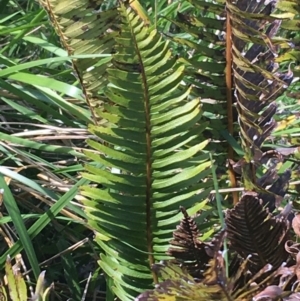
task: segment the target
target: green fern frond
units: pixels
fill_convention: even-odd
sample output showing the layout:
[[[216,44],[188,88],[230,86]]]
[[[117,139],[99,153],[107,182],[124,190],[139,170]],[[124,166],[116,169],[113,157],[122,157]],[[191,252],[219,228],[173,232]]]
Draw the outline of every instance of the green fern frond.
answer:
[[[194,144],[189,148],[185,147],[188,143],[200,141],[201,133],[206,127],[200,120],[202,113],[199,99],[188,101],[190,89],[181,90],[180,85],[184,75],[184,67],[172,55],[168,45],[154,29],[148,28],[134,12],[122,5],[119,11],[121,17],[120,28],[120,35],[116,37],[116,53],[112,58],[112,67],[107,69],[109,83],[105,94],[112,104],[98,110],[98,115],[109,121],[109,127],[99,126],[91,126],[90,131],[105,143],[90,140],[88,144],[98,152],[88,152],[87,156],[99,165],[88,165],[83,176],[100,185],[96,187],[84,187],[82,193],[91,200],[85,201],[86,212],[93,228],[97,230],[96,240],[104,251],[101,256],[100,265],[113,284],[113,291],[122,300],[131,300],[141,292],[152,287],[153,282],[157,282],[157,275],[151,273],[151,265],[167,257],[166,252],[175,226],[182,218],[178,210],[180,205],[185,206],[191,214],[195,213],[207,203],[203,201],[207,196],[212,183],[203,180],[211,173],[209,155],[203,150],[209,140]]]
[[[118,15],[116,7],[107,10],[103,10],[103,6],[104,0],[78,0],[74,1],[48,0],[40,0],[41,4],[47,12],[64,48],[67,50],[69,55],[105,54],[109,57],[100,60],[96,58],[86,58],[73,60],[73,66],[80,83],[81,83],[87,101],[91,109],[92,114],[94,114],[94,107],[99,104],[99,100],[103,100],[103,95],[101,95],[108,82],[106,74],[106,68],[110,65],[111,55],[115,43],[114,38],[117,34]]]
[[[192,95],[195,97],[201,97],[201,101],[203,105],[204,116],[204,120],[209,121],[209,126],[205,132],[206,137],[215,137],[207,148],[219,154],[215,159],[219,170],[224,169],[228,145],[223,143],[224,139],[220,130],[226,131],[227,127],[226,110],[226,102],[227,98],[226,93],[225,71],[226,65],[225,54],[225,17],[225,8],[224,3],[207,1],[189,0],[190,8],[176,11],[177,17],[169,20],[176,29],[176,33],[168,36],[175,47],[186,50],[180,52],[184,55],[179,59],[185,66],[185,83],[191,85],[192,89]]]

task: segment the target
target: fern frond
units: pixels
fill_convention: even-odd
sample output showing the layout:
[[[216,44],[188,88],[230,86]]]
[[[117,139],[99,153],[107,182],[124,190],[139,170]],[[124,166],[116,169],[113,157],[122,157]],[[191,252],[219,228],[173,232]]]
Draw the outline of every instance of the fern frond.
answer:
[[[175,26],[177,34],[173,34],[169,36],[170,40],[174,43],[175,47],[184,48],[180,61],[185,64],[185,83],[192,86],[192,95],[195,97],[201,97],[201,101],[203,105],[204,116],[204,120],[210,121],[205,133],[205,137],[214,137],[213,141],[208,145],[207,149],[219,154],[215,158],[219,171],[225,173],[225,164],[228,145],[224,143],[224,138],[222,132],[227,130],[226,105],[227,101],[225,75],[224,71],[226,67],[225,50],[225,17],[225,8],[224,3],[208,1],[189,0],[191,7],[187,9],[177,11],[177,17],[169,20]]]
[[[76,0],[71,2],[67,0],[63,1],[59,0],[40,0],[41,4],[48,13],[51,22],[60,38],[62,44],[67,51],[69,55],[104,54],[108,57],[103,59],[95,58],[86,58],[73,60],[73,67],[79,80],[92,113],[96,119],[94,108],[99,104],[99,100],[103,100],[103,95],[101,95],[108,82],[106,72],[106,68],[110,65],[111,55],[115,43],[114,38],[117,34],[118,15],[116,7],[107,10],[103,10],[103,0],[98,1],[94,0]]]
[[[175,258],[177,263],[184,264],[188,271],[194,278],[198,278],[202,275],[203,271],[211,257],[207,254],[205,249],[206,245],[199,240],[199,236],[200,234],[197,226],[195,222],[187,213],[183,207],[181,210],[183,213],[184,217],[177,228],[173,234],[173,240],[170,242],[171,246],[168,251],[168,254]]]
[[[168,250],[167,254],[168,254],[175,258],[175,263],[181,265],[183,264],[188,271],[191,276],[198,279],[202,278],[204,270],[206,270],[208,264],[211,259],[215,257],[217,253],[220,249],[223,243],[224,231],[215,236],[210,242],[202,242],[199,238],[200,234],[196,223],[193,218],[189,216],[185,209],[181,206],[181,210],[184,216],[176,230],[173,233],[173,238],[170,242],[171,246]]]
[[[173,57],[168,45],[156,31],[145,25],[131,9],[122,5],[119,11],[121,18],[119,36],[115,37],[116,44],[111,67],[107,69],[109,83],[105,95],[113,105],[106,105],[97,111],[98,115],[107,120],[110,126],[91,126],[90,131],[105,143],[90,140],[88,144],[99,153],[88,152],[87,156],[99,165],[86,165],[87,172],[82,176],[100,185],[98,188],[84,187],[83,194],[91,199],[85,202],[86,210],[90,222],[97,231],[96,240],[105,253],[101,255],[100,265],[112,281],[115,294],[122,300],[130,300],[139,293],[152,287],[153,282],[157,282],[157,275],[149,268],[156,262],[169,257],[165,255],[175,225],[181,218],[178,209],[180,205],[189,208],[189,213],[195,213],[206,204],[202,201],[209,193],[210,181],[203,181],[211,171],[210,167],[209,154],[203,151],[208,141],[199,142],[201,133],[206,127],[200,120],[202,113],[199,99],[188,101],[190,89],[179,88],[184,75],[184,66]],[[186,144],[194,142],[193,146],[187,149]],[[196,194],[202,191],[201,198]]]
[[[289,224],[284,218],[282,219],[270,216],[270,215],[267,209],[263,207],[263,202],[259,199],[257,194],[253,192],[247,192],[233,209],[229,210],[226,217],[227,234],[230,241],[232,250],[236,251],[244,260],[251,254],[250,263],[251,261],[250,271],[256,273],[267,264],[271,264],[275,269],[279,267],[284,260],[289,256],[285,249],[285,244],[288,240]]]
[[[185,300],[189,301],[196,300],[202,301],[211,300],[227,300],[226,296],[221,287],[217,284],[207,285],[201,282],[201,283],[196,282],[186,271],[178,267],[167,262],[163,262],[160,264],[156,264],[154,267],[155,271],[159,272],[163,281],[153,290],[145,292],[137,297],[134,301],[155,301],[170,300],[174,301]]]
[[[245,159],[248,165],[252,162],[251,166],[244,166],[243,170],[243,174],[245,181],[245,187],[250,190],[255,188],[256,176],[255,165],[260,163],[262,156],[261,146],[264,141],[268,137],[275,127],[276,123],[273,117],[275,115],[277,107],[275,103],[277,97],[281,95],[291,82],[293,78],[292,72],[283,73],[278,70],[279,66],[275,61],[281,45],[286,47],[288,43],[284,39],[276,40],[275,37],[281,25],[281,20],[269,15],[275,10],[276,1],[263,2],[241,0],[234,3],[227,1],[227,7],[232,29],[232,39],[233,47],[232,51],[233,59],[233,66],[235,85],[235,92],[241,133],[242,145],[245,152]]]

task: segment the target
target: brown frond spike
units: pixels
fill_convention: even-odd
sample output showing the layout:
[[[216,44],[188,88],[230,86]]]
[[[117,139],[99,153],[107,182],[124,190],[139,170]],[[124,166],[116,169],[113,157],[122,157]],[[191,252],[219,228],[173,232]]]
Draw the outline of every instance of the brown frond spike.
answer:
[[[200,234],[196,223],[193,218],[189,216],[184,207],[180,207],[181,213],[182,211],[184,217],[179,224],[173,234],[173,240],[170,241],[171,246],[166,254],[175,257],[175,262],[178,264],[183,264],[187,269],[192,276],[196,278],[203,278],[203,272],[207,267],[207,265],[210,259],[215,258],[223,243],[224,231],[218,234],[208,243],[201,242],[199,239]]]
[[[175,257],[177,263],[180,264],[184,263],[184,265],[192,276],[198,278],[202,275],[202,273],[206,266],[210,258],[207,254],[205,248],[205,244],[201,242],[198,238],[199,234],[198,228],[195,222],[188,214],[185,209],[186,208],[181,207],[180,209],[184,216],[184,217],[177,228],[173,234],[173,240],[170,241],[171,246],[166,254]]]

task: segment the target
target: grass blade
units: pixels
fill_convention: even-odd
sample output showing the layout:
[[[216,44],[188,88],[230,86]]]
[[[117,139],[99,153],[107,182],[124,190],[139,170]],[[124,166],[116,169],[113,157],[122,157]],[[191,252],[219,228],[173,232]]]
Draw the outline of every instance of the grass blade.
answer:
[[[28,234],[19,209],[15,200],[9,188],[4,179],[3,175],[0,175],[0,186],[4,191],[4,199],[3,197],[4,204],[12,220],[15,227],[21,243],[26,253],[34,274],[35,278],[38,279],[40,273],[40,269],[38,263],[38,262],[31,240]],[[16,252],[14,255],[10,254],[12,256],[16,255]]]

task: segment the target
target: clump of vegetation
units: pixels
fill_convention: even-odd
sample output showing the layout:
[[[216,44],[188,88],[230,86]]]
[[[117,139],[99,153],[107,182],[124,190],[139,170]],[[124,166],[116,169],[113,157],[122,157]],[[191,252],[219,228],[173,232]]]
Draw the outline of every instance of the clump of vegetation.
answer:
[[[293,235],[292,228],[298,234],[299,220],[299,215],[293,218],[292,226],[289,220],[292,214],[288,205],[280,214],[274,215],[263,205],[263,201],[255,192],[246,192],[235,207],[227,212],[226,221],[227,229],[220,231],[209,241],[204,242],[199,239],[200,234],[194,219],[188,216],[184,208],[182,210],[184,217],[174,233],[168,253],[176,259],[153,265],[154,272],[159,274],[162,280],[154,290],[145,292],[136,298],[137,301],[155,300],[280,300],[293,300],[299,298],[298,286],[299,282],[297,269],[299,265],[299,243],[290,239]]]
[[[105,296],[106,300],[179,300],[183,299],[254,300],[281,298],[285,300],[297,298],[297,255],[299,251],[291,230],[291,222],[297,234],[297,218],[292,215],[298,204],[298,142],[299,50],[299,13],[297,1],[252,1],[247,0],[225,1],[164,1],[57,0],[40,0],[38,4],[32,1],[7,1],[1,16],[0,35],[3,47],[0,51],[0,96],[2,109],[0,127],[0,151],[2,155],[0,170],[0,186],[3,190],[2,234],[6,242],[2,247],[0,265],[4,267],[7,257],[22,254],[25,264],[31,267],[34,281],[38,281],[41,267],[47,270],[47,280],[56,283],[51,293],[57,299],[91,300]]]

